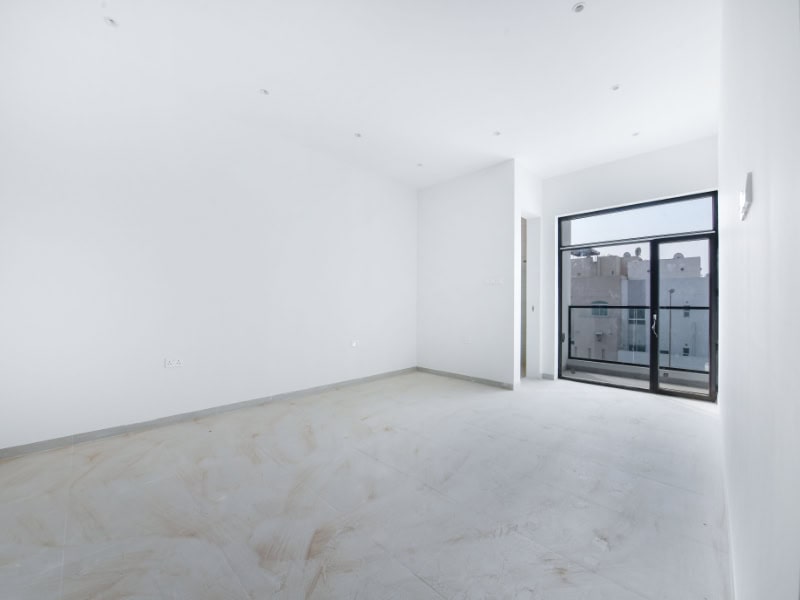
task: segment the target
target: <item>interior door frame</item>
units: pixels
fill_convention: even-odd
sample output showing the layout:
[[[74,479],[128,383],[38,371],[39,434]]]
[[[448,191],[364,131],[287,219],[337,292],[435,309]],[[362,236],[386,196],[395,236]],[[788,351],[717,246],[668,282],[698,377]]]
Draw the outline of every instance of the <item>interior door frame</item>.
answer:
[[[556,241],[557,271],[557,377],[582,383],[699,400],[716,403],[718,396],[718,306],[719,292],[718,269],[718,190],[705,192],[585,212],[559,216],[556,221],[557,231]],[[651,319],[654,310],[658,310],[658,279],[659,269],[658,244],[664,242],[685,241],[697,239],[709,239],[709,385],[708,394],[695,394],[660,388],[658,384],[658,345],[651,331],[650,344],[651,349],[649,389],[604,382],[584,380],[566,376],[563,372],[564,341],[569,334],[564,330],[565,320],[563,314],[563,269],[562,252],[571,248],[594,246],[624,245],[630,243],[650,243],[651,256],[650,301]],[[562,222],[571,219],[626,211],[651,206],[678,202],[707,197],[711,198],[712,230],[693,231],[671,235],[657,235],[606,241],[585,245],[563,246],[562,241]]]

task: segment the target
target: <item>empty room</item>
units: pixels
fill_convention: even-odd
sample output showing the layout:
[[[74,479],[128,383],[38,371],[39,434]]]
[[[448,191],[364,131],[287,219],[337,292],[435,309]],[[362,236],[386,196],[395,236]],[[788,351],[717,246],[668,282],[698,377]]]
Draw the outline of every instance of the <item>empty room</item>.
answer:
[[[372,0],[4,0],[0,5],[0,600],[175,600],[349,599],[372,600],[800,600],[800,410],[794,373],[800,328],[796,230],[800,219],[800,2],[796,0]]]

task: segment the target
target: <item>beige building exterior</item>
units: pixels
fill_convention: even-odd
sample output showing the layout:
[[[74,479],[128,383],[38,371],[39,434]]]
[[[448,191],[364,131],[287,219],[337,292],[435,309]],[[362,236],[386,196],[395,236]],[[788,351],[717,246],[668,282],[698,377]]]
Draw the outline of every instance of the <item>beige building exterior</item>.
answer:
[[[626,252],[623,256],[607,255],[580,256],[570,259],[569,305],[569,320],[570,358],[575,359],[606,361],[642,365],[649,365],[651,315],[649,282],[651,261]],[[709,273],[703,273],[701,257],[685,257],[677,253],[673,258],[660,260],[660,292],[658,322],[660,367],[707,372],[709,359]]]

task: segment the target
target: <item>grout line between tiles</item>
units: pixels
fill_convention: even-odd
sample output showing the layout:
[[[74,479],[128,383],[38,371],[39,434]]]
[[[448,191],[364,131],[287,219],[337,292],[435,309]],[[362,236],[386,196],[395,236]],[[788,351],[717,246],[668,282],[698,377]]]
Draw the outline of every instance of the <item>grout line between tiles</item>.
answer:
[[[510,534],[516,535],[547,550],[549,552],[568,562],[576,565],[582,568],[587,572],[597,577],[613,584],[645,600],[653,600],[652,598],[644,594],[638,590],[634,589],[619,581],[602,574],[593,568],[578,559],[573,558],[563,552],[554,550],[553,548],[518,531],[514,531]]]
[[[403,561],[392,551],[376,540],[370,535],[370,539],[379,547],[393,560],[395,561],[424,585],[428,588],[437,596],[445,600],[449,600],[423,577],[418,574]]]
[[[230,561],[230,559],[225,551],[225,549],[219,545],[213,544],[217,547],[224,558],[227,565],[234,578],[239,585],[243,594],[243,597],[248,599],[253,600],[253,596],[249,593],[245,587],[243,582],[239,574],[234,568]]]

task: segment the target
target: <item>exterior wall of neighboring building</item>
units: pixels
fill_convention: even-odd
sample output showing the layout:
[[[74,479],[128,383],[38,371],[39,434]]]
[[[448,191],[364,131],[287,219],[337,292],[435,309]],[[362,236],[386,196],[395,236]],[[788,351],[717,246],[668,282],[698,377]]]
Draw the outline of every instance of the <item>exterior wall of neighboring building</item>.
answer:
[[[570,305],[587,307],[570,309],[570,358],[613,361],[643,365],[649,364],[651,314],[649,309],[650,299],[650,261],[636,256],[580,256],[571,260]],[[709,350],[709,278],[703,274],[701,257],[677,257],[660,260],[659,327],[660,366],[701,371],[708,371]]]

